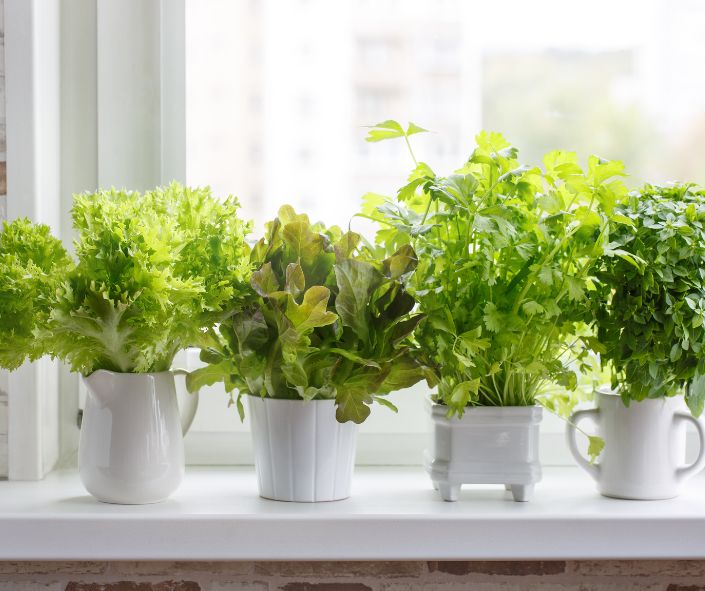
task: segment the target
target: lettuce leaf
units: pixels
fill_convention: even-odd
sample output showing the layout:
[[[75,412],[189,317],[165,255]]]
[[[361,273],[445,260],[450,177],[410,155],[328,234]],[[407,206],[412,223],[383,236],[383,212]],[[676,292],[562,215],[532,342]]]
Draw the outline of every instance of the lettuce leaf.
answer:
[[[406,282],[417,266],[416,254],[408,245],[384,260],[375,258],[371,250],[361,245],[361,237],[355,233],[311,223],[305,214],[298,214],[289,206],[283,206],[275,220],[267,224],[266,235],[254,246],[251,258],[257,270],[251,275],[252,294],[244,310],[233,310],[233,316],[220,324],[218,332],[212,331],[200,357],[209,365],[192,373],[187,382],[191,390],[221,380],[229,392],[238,391],[238,408],[242,414],[241,395],[246,394],[266,397],[309,400],[332,399],[336,401],[338,420],[360,423],[370,414],[370,404],[376,401],[391,406],[382,396],[398,389],[408,387],[425,378],[433,380],[432,372],[416,359],[413,332],[422,315],[412,313],[415,301],[406,291]]]

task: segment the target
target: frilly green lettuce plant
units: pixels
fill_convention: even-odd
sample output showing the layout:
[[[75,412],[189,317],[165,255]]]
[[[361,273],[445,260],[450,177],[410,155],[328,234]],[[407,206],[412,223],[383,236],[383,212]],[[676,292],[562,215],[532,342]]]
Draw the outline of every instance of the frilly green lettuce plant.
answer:
[[[49,227],[45,225],[35,225],[23,218],[10,223],[5,222],[0,233],[0,367],[12,370],[18,368],[27,357],[35,359],[43,354],[43,344],[35,335],[36,328],[46,323],[51,310],[51,303],[60,281],[72,264],[71,260],[60,241],[51,235]]]
[[[335,399],[337,421],[362,423],[369,414],[373,401],[394,408],[384,396],[392,391],[411,386],[425,377],[433,378],[416,356],[411,335],[423,315],[413,312],[415,301],[406,291],[406,284],[418,263],[411,246],[405,245],[384,260],[372,258],[357,233],[311,223],[306,215],[297,213],[289,206],[283,206],[275,220],[267,225],[266,234],[252,250],[252,262],[256,268],[251,279],[252,299],[243,310],[237,310],[215,330],[209,331],[210,343],[202,349],[201,359],[209,364],[193,373],[187,378],[190,390],[222,380],[228,392],[238,391],[237,404],[241,417],[245,415],[240,396],[244,394],[266,397],[305,400]]]
[[[221,202],[212,196],[209,189],[190,189],[173,182],[170,186],[143,193],[117,190],[105,190],[75,196],[72,217],[77,236],[74,261],[54,271],[55,290],[46,299],[45,316],[32,330],[38,346],[17,348],[20,356],[34,358],[47,354],[67,362],[72,370],[87,374],[99,369],[130,373],[154,372],[168,370],[177,351],[192,345],[197,345],[207,329],[224,318],[242,302],[247,291],[250,271],[248,247],[244,239],[249,226],[238,218],[238,201],[231,197]],[[30,240],[27,229],[19,238],[18,245]]]

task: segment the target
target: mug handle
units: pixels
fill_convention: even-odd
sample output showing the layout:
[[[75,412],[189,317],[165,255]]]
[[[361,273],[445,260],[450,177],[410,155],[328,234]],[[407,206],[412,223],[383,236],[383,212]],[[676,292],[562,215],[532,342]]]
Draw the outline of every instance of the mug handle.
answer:
[[[695,427],[699,436],[700,447],[698,456],[694,463],[688,466],[682,467],[676,469],[676,476],[679,481],[684,481],[697,473],[705,467],[705,427],[701,421],[693,417],[690,413],[679,411],[674,413],[674,421],[679,419],[691,422]]]
[[[185,436],[193,422],[198,407],[199,397],[199,392],[189,393],[184,384],[183,389],[180,385],[182,380],[175,380],[175,385],[177,392],[177,399],[181,420],[182,432]],[[184,369],[172,369],[171,371],[174,376],[187,376],[190,372]]]
[[[578,449],[576,439],[576,428],[578,423],[583,419],[591,417],[594,419],[598,419],[600,411],[596,408],[576,411],[572,414],[566,427],[566,440],[568,447],[576,462],[581,467],[592,477],[597,480],[600,474],[600,465],[591,463],[584,457],[581,454]]]

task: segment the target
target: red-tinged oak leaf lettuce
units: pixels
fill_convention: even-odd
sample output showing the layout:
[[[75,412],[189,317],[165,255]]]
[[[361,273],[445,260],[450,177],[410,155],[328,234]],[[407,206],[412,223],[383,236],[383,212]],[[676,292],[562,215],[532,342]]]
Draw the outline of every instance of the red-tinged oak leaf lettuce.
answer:
[[[418,263],[413,249],[406,245],[384,260],[376,260],[362,247],[360,235],[311,223],[306,215],[298,214],[289,206],[283,206],[275,220],[267,225],[266,235],[253,247],[252,260],[256,268],[251,279],[253,294],[250,304],[209,333],[210,342],[202,348],[202,358],[209,365],[189,375],[188,383],[191,390],[222,380],[228,393],[238,389],[237,405],[242,416],[241,394],[247,394],[265,397],[306,400],[335,399],[338,421],[364,422],[370,412],[370,405],[376,401],[390,406],[384,395],[433,376],[417,359],[412,334],[422,316],[413,312],[415,301],[406,291],[406,282]]]

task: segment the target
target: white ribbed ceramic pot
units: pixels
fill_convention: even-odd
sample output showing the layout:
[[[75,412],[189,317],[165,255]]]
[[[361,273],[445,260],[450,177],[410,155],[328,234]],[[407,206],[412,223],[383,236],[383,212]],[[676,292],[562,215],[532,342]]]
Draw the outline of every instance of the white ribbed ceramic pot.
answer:
[[[448,406],[429,403],[433,426],[430,446],[426,451],[425,468],[444,501],[457,501],[462,484],[503,484],[507,490],[511,490],[514,500],[522,502],[530,500],[536,483],[541,480],[542,473],[539,457],[539,432],[543,409],[539,406],[513,407],[468,407],[461,418],[447,416]]]
[[[610,497],[641,500],[654,500],[672,498],[678,495],[684,483],[705,467],[705,420],[693,418],[682,396],[634,401],[626,406],[617,392],[605,388],[596,392],[597,408],[577,411],[571,417],[567,427],[567,442],[570,450],[579,465],[593,477],[601,494]],[[604,439],[605,446],[598,462],[591,464],[581,455],[576,443],[576,425],[585,418],[590,418],[596,423],[598,435]],[[686,426],[689,422],[695,427],[700,439],[700,449],[698,457],[692,465],[686,466]]]
[[[178,488],[184,477],[184,457],[183,434],[192,420],[196,410],[197,398],[193,395],[184,406],[184,415],[180,416],[173,371],[133,374],[99,370],[83,378],[87,388],[87,396],[81,427],[79,447],[79,473],[86,490],[100,501],[121,504],[146,504],[162,501]]]
[[[354,464],[357,435],[357,425],[351,422],[339,423],[335,417],[335,400],[308,401],[277,399],[247,396],[255,456],[255,464],[260,496],[270,499],[284,501],[311,502],[340,500],[349,497]]]

